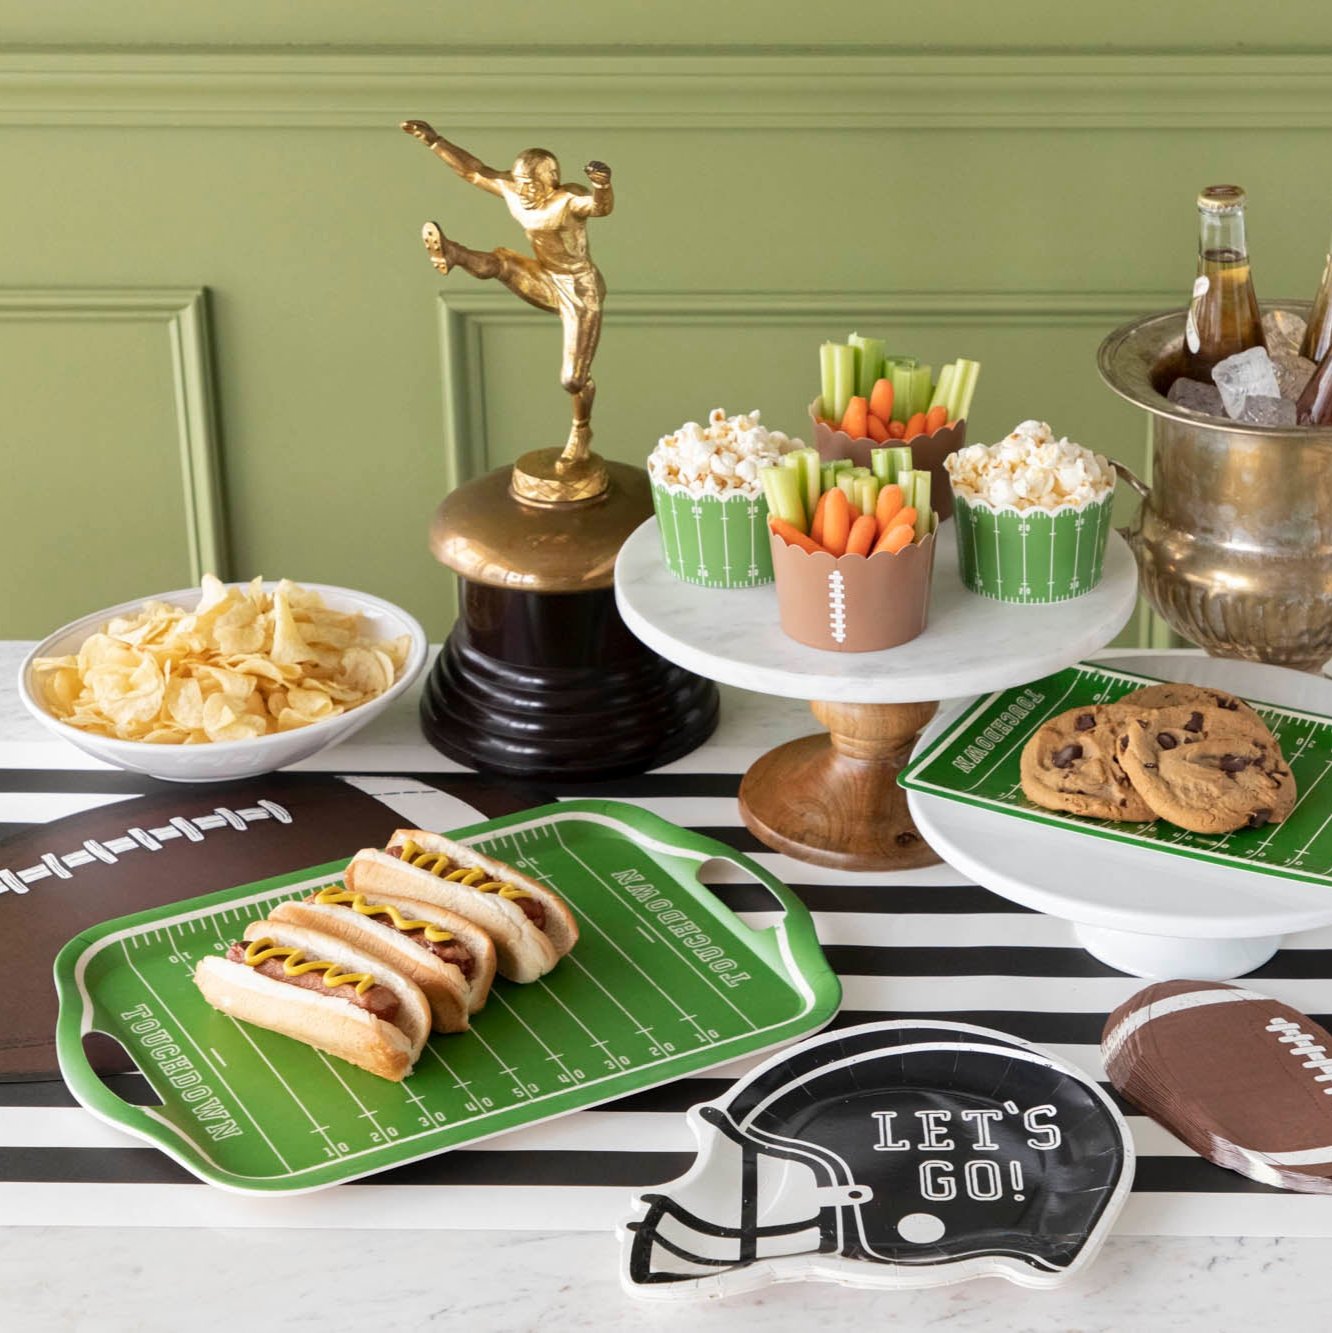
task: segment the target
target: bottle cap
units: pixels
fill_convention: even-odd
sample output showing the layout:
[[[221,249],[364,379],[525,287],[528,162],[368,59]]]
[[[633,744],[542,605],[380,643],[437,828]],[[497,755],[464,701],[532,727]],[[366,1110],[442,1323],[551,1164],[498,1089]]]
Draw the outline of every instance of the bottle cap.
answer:
[[[1212,185],[1207,187],[1197,196],[1197,207],[1201,211],[1217,214],[1232,213],[1242,211],[1246,202],[1246,195],[1242,187],[1234,185]]]

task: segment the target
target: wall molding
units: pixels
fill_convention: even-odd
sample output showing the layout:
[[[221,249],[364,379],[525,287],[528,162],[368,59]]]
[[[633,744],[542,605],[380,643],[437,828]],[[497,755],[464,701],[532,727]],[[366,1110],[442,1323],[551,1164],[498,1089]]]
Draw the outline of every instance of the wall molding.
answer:
[[[990,130],[1332,128],[1332,49],[1299,53],[1146,50],[1136,52],[879,50],[778,52],[716,49],[660,51],[613,47],[588,52],[520,48],[344,52],[299,49],[179,50],[10,50],[0,54],[0,125],[39,127],[274,128],[387,130],[406,115],[434,117],[458,131],[539,126],[550,130],[579,128],[833,131],[929,128]]]
[[[229,574],[215,397],[212,377],[206,290],[185,288],[45,289],[0,289],[0,321],[159,322],[163,327],[171,362],[183,511],[186,525],[191,572],[196,583],[208,570],[226,579]]]
[[[965,326],[1105,328],[1179,305],[1178,291],[1048,291],[1020,290],[1008,292],[855,292],[685,293],[613,292],[604,313],[606,326],[806,327],[819,331],[907,316],[923,328]],[[515,300],[509,292],[475,286],[437,295],[444,412],[443,425],[446,485],[449,490],[491,468],[484,389],[482,336],[487,327],[553,324],[549,315]],[[1170,647],[1180,642],[1143,602],[1134,620],[1141,645]],[[552,340],[551,370],[554,374],[556,343]]]
[[[1100,327],[1109,328],[1151,312],[1179,306],[1179,292],[1159,290],[1012,291],[1008,292],[908,291],[868,293],[788,292],[749,293],[616,291],[606,300],[605,327],[654,326],[837,328],[909,317],[921,327]],[[484,396],[482,337],[487,327],[553,325],[550,315],[520,302],[505,290],[476,283],[436,295],[443,391],[445,466],[449,490],[491,467]]]

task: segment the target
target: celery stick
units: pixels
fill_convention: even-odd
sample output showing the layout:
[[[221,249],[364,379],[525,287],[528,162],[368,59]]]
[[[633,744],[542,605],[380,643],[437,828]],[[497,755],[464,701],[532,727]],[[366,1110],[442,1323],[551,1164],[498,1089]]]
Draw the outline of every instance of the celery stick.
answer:
[[[891,376],[894,392],[892,419],[905,423],[911,415],[912,388],[914,368],[895,364]]]
[[[831,405],[834,400],[836,343],[824,342],[820,348],[821,392],[818,408],[819,413],[826,419],[831,419]]]
[[[835,481],[836,471],[830,464],[824,464],[820,470],[821,493],[829,490],[835,486]]]
[[[882,484],[886,484],[892,481],[892,467],[888,449],[884,447],[875,447],[870,450],[872,475]]]
[[[931,530],[931,510],[930,506],[931,476],[928,470],[918,470],[913,473],[913,494],[912,503],[918,511],[915,526],[915,540],[920,542]]]
[[[848,342],[857,349],[857,395],[869,398],[873,390],[873,386],[882,373],[885,343],[882,339],[852,334]]]
[[[911,373],[911,390],[909,415],[928,411],[932,386],[932,368],[926,364],[913,369]]]
[[[855,394],[856,376],[856,353],[854,348],[846,344],[824,343],[821,350],[821,366],[828,377],[823,396],[824,409],[829,420],[840,424],[850,398]]]
[[[915,367],[918,363],[917,358],[912,356],[900,355],[889,355],[885,354],[885,362],[892,365],[910,369]]]
[[[894,446],[888,450],[892,463],[892,479],[900,485],[902,474],[911,471],[913,467],[912,451],[910,446]],[[906,502],[904,493],[904,504]]]
[[[770,513],[790,523],[802,532],[807,532],[807,524],[801,494],[800,475],[797,469],[780,466],[766,466],[759,471]]]
[[[970,410],[980,367],[980,362],[959,357],[949,400],[949,420],[957,420],[966,418]]]
[[[855,488],[857,479],[848,471],[842,471],[837,475],[836,482],[838,488],[842,490],[853,507],[856,505]]]
[[[801,477],[802,498],[807,518],[811,518],[821,492],[821,471],[820,458],[816,449],[809,447],[789,451],[781,458],[784,466],[795,468]]]
[[[940,376],[929,405],[931,409],[940,405],[945,405],[949,402],[951,390],[957,368],[954,363],[949,363],[941,369]]]
[[[898,471],[895,477],[895,484],[899,486],[902,493],[902,506],[906,507],[912,504],[913,487],[912,482],[913,472],[909,469]]]
[[[854,499],[862,514],[871,514],[875,512],[879,488],[879,482],[874,476],[856,478],[854,485]]]

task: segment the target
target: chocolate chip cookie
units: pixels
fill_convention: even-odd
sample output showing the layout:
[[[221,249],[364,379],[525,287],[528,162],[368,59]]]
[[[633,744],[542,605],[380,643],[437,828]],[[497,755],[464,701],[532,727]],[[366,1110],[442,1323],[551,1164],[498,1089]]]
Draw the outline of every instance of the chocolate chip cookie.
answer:
[[[1184,683],[1163,682],[1135,690],[1116,701],[1119,706],[1141,711],[1188,705],[1193,707],[1214,706],[1228,712],[1240,714],[1250,719],[1257,719],[1258,715],[1245,701],[1221,689]]]
[[[1130,717],[1115,704],[1074,708],[1044,723],[1026,743],[1021,756],[1021,779],[1023,791],[1037,806],[1076,814],[1126,821],[1149,821],[1155,817],[1148,806],[1134,790],[1118,758],[1118,742]]]
[[[1182,704],[1131,716],[1117,743],[1122,767],[1135,789],[1156,816],[1196,833],[1220,833],[1282,821],[1294,806],[1296,795],[1295,781],[1274,737],[1256,714],[1213,704]]]

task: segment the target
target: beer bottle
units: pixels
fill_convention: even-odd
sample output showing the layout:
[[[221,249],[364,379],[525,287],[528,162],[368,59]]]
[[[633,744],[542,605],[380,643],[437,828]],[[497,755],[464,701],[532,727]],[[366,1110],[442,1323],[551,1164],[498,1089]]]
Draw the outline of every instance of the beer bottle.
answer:
[[[1245,193],[1240,187],[1229,185],[1209,186],[1198,195],[1199,229],[1198,269],[1186,326],[1184,375],[1210,384],[1212,368],[1225,358],[1255,346],[1266,346],[1247,253],[1244,219]]]
[[[1297,402],[1296,408],[1298,425],[1332,426],[1332,350],[1329,350],[1320,361]]]
[[[1322,362],[1332,344],[1332,247],[1330,247],[1319,288],[1308,321],[1307,329],[1300,350],[1300,355],[1317,363]]]

